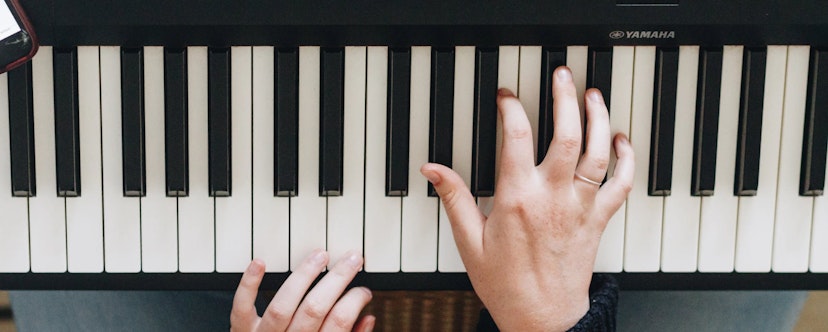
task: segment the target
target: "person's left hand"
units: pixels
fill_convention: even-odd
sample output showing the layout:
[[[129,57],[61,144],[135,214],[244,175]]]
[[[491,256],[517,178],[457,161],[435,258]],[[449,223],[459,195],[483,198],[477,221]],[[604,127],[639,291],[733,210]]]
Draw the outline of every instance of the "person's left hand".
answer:
[[[289,276],[273,298],[263,316],[259,317],[255,307],[255,302],[265,269],[265,264],[260,260],[253,260],[243,275],[235,295],[231,315],[231,331],[352,331],[371,331],[375,323],[375,316],[365,316],[356,323],[360,313],[372,298],[371,291],[363,287],[352,288],[343,296],[345,289],[363,265],[363,258],[355,251],[348,252],[319,282],[315,287],[308,292],[308,288],[328,264],[329,257],[326,251],[317,250],[304,260],[300,267]]]

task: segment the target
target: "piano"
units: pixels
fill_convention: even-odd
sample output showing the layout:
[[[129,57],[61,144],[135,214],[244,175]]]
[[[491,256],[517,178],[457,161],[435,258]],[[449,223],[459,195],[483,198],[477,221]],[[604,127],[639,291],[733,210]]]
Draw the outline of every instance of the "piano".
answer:
[[[609,0],[591,1],[415,1],[27,0],[23,4],[43,45],[32,62],[0,77],[0,289],[234,289],[245,266],[255,256],[267,262],[266,286],[276,288],[301,258],[317,246],[329,250],[334,261],[350,247],[364,250],[365,267],[354,282],[376,289],[470,289],[444,210],[418,169],[428,160],[450,165],[464,177],[484,210],[491,205],[497,156],[496,88],[508,87],[519,96],[536,131],[538,158],[543,157],[552,135],[550,73],[557,65],[571,66],[580,94],[588,87],[601,88],[609,106],[613,132],[627,133],[635,147],[637,170],[633,192],[609,224],[601,241],[595,271],[615,274],[624,289],[828,289],[828,198],[824,196],[828,134],[828,11],[820,1]]]

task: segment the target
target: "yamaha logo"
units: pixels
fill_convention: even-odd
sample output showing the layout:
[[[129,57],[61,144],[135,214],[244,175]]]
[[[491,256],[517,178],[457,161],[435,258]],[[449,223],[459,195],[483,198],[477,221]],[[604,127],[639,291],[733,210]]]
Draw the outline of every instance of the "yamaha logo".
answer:
[[[621,39],[675,39],[675,31],[669,30],[671,31],[623,31],[617,30],[609,33],[609,37],[616,40]]]

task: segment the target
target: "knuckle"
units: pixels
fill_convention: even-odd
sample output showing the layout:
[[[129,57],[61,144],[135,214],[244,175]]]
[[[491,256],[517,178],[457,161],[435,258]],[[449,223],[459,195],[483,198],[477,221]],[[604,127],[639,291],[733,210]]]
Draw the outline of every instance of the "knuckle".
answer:
[[[343,330],[350,330],[353,324],[353,320],[347,315],[341,312],[333,311],[328,318],[333,325],[338,329]]]
[[[302,309],[302,314],[314,320],[322,320],[327,316],[328,310],[326,307],[319,302],[314,300],[308,300]]]
[[[286,321],[291,319],[292,315],[291,311],[281,306],[277,305],[270,305],[265,312],[265,316],[274,321]]]
[[[517,128],[513,128],[504,130],[504,133],[508,139],[513,140],[519,140],[530,139],[532,136],[532,132],[531,128],[519,127]]]
[[[600,157],[590,157],[590,160],[592,160],[593,167],[600,170],[607,170],[610,162],[609,157],[603,156]]]
[[[571,135],[565,136],[560,137],[559,142],[562,147],[565,151],[580,151],[581,145],[580,138],[576,136]]]

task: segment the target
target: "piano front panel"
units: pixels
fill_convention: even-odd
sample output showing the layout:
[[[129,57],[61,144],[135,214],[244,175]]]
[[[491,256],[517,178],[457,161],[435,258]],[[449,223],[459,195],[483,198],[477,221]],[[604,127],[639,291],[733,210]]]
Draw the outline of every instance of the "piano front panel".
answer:
[[[417,170],[441,146],[450,145],[450,164],[477,193],[481,209],[491,209],[490,184],[495,182],[491,162],[498,159],[500,125],[489,128],[497,86],[510,88],[522,99],[535,135],[549,138],[548,58],[560,58],[573,69],[581,97],[586,87],[601,87],[609,104],[612,132],[628,134],[636,150],[637,171],[634,192],[610,221],[601,241],[594,271],[616,273],[625,289],[648,288],[828,288],[828,250],[828,203],[817,180],[825,175],[825,147],[828,84],[819,79],[825,70],[823,34],[802,26],[774,34],[746,19],[734,23],[733,36],[696,34],[724,17],[693,18],[667,9],[643,8],[636,13],[667,13],[677,25],[654,25],[645,29],[675,30],[676,38],[610,40],[608,27],[591,16],[569,42],[538,36],[531,27],[505,27],[496,17],[461,18],[457,31],[486,24],[474,37],[502,28],[484,43],[472,37],[434,37],[439,25],[408,29],[406,16],[384,26],[368,13],[356,13],[381,26],[362,39],[349,34],[365,27],[349,27],[332,40],[282,38],[300,26],[287,19],[288,27],[266,43],[256,37],[205,38],[198,18],[168,28],[190,37],[183,43],[154,33],[169,17],[139,18],[114,28],[94,15],[72,12],[43,24],[44,45],[30,66],[0,76],[0,277],[0,288],[153,289],[232,289],[250,258],[264,258],[272,285],[278,285],[301,259],[314,248],[329,249],[334,260],[352,247],[364,252],[366,265],[356,281],[378,289],[470,289],[444,209]],[[67,155],[56,150],[67,131],[78,130],[79,163],[60,163]],[[17,142],[28,142],[21,128],[32,128],[34,158],[12,158]],[[14,191],[16,170],[33,169],[31,190]],[[56,117],[74,109],[65,100],[78,101],[77,129]],[[453,49],[451,74],[435,71],[436,56],[446,57]],[[79,174],[78,194],[68,194],[61,174]],[[349,22],[346,14],[324,26],[310,27],[297,38]],[[769,8],[761,1],[755,11],[778,9],[780,14],[760,23],[784,22],[789,9]],[[452,87],[451,102],[431,100],[441,94],[434,87]],[[270,24],[254,20],[231,31],[254,30]],[[77,87],[54,86],[68,74],[77,77]],[[401,31],[410,31],[412,36],[369,43]],[[440,24],[457,17],[441,13],[427,19]],[[61,60],[68,54],[76,56],[76,73]],[[737,184],[756,182],[757,188],[734,193]],[[600,78],[587,71],[612,64]],[[22,94],[33,95],[33,103],[11,101]],[[564,10],[575,4],[566,3],[537,11]],[[608,14],[611,20],[620,20],[627,8]],[[566,27],[552,25],[543,31],[546,36]],[[116,13],[130,8],[100,4]],[[532,13],[521,20],[544,23]],[[806,14],[804,22],[826,23]],[[34,18],[50,18],[36,7]],[[537,141],[535,150],[547,147],[548,141]],[[181,8],[165,3],[170,15]],[[500,34],[527,33],[510,39]],[[703,1],[680,8],[710,5]],[[515,13],[528,13],[518,4]],[[755,39],[748,32],[764,33]]]

